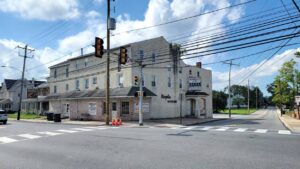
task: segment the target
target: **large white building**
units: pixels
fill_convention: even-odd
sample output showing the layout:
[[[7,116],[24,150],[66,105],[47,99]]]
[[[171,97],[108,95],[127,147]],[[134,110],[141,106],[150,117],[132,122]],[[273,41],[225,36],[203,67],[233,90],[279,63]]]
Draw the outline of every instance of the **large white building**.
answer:
[[[138,65],[135,61],[142,58],[144,67],[143,69],[144,77],[143,83],[145,94],[143,106],[143,115],[145,119],[156,118],[168,118],[179,117],[181,112],[183,116],[191,116],[199,118],[207,118],[212,117],[212,75],[210,70],[203,69],[199,63],[195,66],[186,65],[183,61],[179,59],[178,47],[175,47],[169,43],[162,37],[155,38],[122,46],[127,48],[128,52],[129,60],[126,65],[122,65],[120,71],[118,71],[118,60],[119,48],[111,49],[110,90],[111,101],[110,106],[110,112],[115,111],[125,120],[138,120],[138,97],[136,97],[136,93],[139,89],[134,80],[134,76],[140,76],[140,69]],[[73,119],[83,119],[88,118],[94,120],[103,120],[105,117],[105,111],[106,57],[106,53],[101,59],[96,57],[91,53],[67,60],[63,62],[50,67],[50,75],[48,82],[50,89],[50,95],[45,99],[49,99],[49,112],[60,113]]]

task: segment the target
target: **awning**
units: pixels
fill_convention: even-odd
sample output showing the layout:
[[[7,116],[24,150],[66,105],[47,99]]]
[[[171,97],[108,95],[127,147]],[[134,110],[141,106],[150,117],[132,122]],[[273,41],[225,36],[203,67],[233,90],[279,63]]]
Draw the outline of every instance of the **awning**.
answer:
[[[206,92],[196,91],[187,91],[186,94],[186,96],[207,96],[210,94],[204,93]]]
[[[9,99],[4,99],[0,101],[0,104],[9,104],[14,103]]]
[[[49,95],[44,99],[47,100],[68,99],[72,99],[95,98],[104,98],[105,96],[105,90],[103,89],[97,89],[88,91],[82,91],[76,90],[78,91],[73,91],[65,93],[55,94]],[[139,87],[125,87],[123,88],[116,88],[110,89],[110,96],[113,97],[134,97],[136,92],[139,91]],[[156,96],[153,92],[148,89],[144,87],[143,90],[144,91],[146,96]]]

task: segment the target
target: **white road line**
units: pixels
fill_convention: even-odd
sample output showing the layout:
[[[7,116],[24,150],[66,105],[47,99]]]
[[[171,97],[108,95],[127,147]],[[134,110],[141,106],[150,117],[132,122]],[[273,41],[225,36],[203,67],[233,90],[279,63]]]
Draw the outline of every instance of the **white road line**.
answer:
[[[201,128],[199,129],[201,130],[205,130],[205,131],[213,128],[214,127],[208,126],[207,127]]]
[[[93,131],[93,129],[81,128],[72,128],[72,130],[86,131]]]
[[[292,133],[288,130],[278,130],[278,134],[290,134]]]
[[[181,129],[188,130],[192,130],[196,128],[197,127],[186,127]]]
[[[69,130],[59,129],[61,130],[57,130],[55,131],[66,133],[75,133],[80,131]]]
[[[41,136],[30,134],[21,134],[17,136],[23,137],[29,139],[34,139],[42,137]]]
[[[54,136],[64,134],[62,133],[51,132],[45,131],[47,132],[37,132],[40,134],[49,135],[50,136]]]
[[[229,129],[229,127],[223,127],[216,129],[216,131],[225,131]]]
[[[269,130],[265,129],[258,129],[253,132],[257,133],[265,133]]]
[[[248,129],[246,128],[239,128],[235,130],[233,131],[235,132],[244,132]]]
[[[104,127],[100,126],[98,127],[85,127],[83,128],[92,129],[101,129],[99,130],[107,129],[107,127]]]
[[[18,141],[18,140],[13,139],[6,137],[0,137],[0,143],[10,143]]]

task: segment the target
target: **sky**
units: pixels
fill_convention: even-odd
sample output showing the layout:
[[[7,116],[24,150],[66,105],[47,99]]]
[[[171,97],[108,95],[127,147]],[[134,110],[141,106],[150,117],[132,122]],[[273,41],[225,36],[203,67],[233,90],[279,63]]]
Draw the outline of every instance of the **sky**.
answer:
[[[27,45],[36,51],[28,54],[31,58],[27,59],[26,68],[26,78],[45,79],[49,74],[48,67],[80,54],[80,48],[83,48],[84,54],[94,51],[92,46],[95,36],[106,38],[106,0],[0,0],[0,66],[7,66],[1,68],[0,81],[6,78],[20,78],[23,60],[19,55],[23,55],[24,51],[16,47]],[[111,0],[111,16],[117,20],[117,29],[112,31],[111,46],[114,47],[137,41],[163,36],[171,43],[183,44],[198,41],[209,35],[231,31],[225,25],[232,24],[242,24],[249,16],[253,19],[252,24],[256,23],[253,17],[270,10],[281,9],[281,12],[273,12],[272,16],[287,14],[284,10],[282,1],[290,14],[298,12],[290,0],[258,0],[234,7],[182,21],[137,31],[125,32],[129,30],[151,26],[176,20],[246,2],[252,0],[115,0]],[[300,44],[284,47],[272,57],[278,48],[238,60],[233,61],[237,66],[232,66],[232,84],[246,85],[248,80],[251,86],[259,86],[265,95],[269,95],[266,91],[266,85],[272,82],[282,64],[293,58],[299,63],[299,59],[295,58],[293,54],[300,46]],[[224,63],[208,64],[232,58],[248,55],[281,45],[286,41],[281,41],[275,43],[219,54],[195,57],[184,61],[188,64],[194,65],[198,60],[202,62],[204,68],[212,70],[213,78],[213,90],[223,90],[228,84],[228,77],[229,65]],[[197,50],[199,52],[216,48],[214,47],[207,47]],[[288,43],[296,43],[300,40],[296,37]]]

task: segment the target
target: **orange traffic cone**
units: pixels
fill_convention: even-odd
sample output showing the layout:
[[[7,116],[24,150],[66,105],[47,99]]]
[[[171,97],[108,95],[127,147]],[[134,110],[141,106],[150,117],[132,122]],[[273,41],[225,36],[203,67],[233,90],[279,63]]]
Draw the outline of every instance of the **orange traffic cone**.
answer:
[[[116,126],[119,126],[119,119],[117,119],[116,122]]]
[[[119,125],[122,125],[122,121],[123,120],[119,119]]]
[[[113,118],[112,122],[112,126],[116,125],[115,124],[115,120]]]

